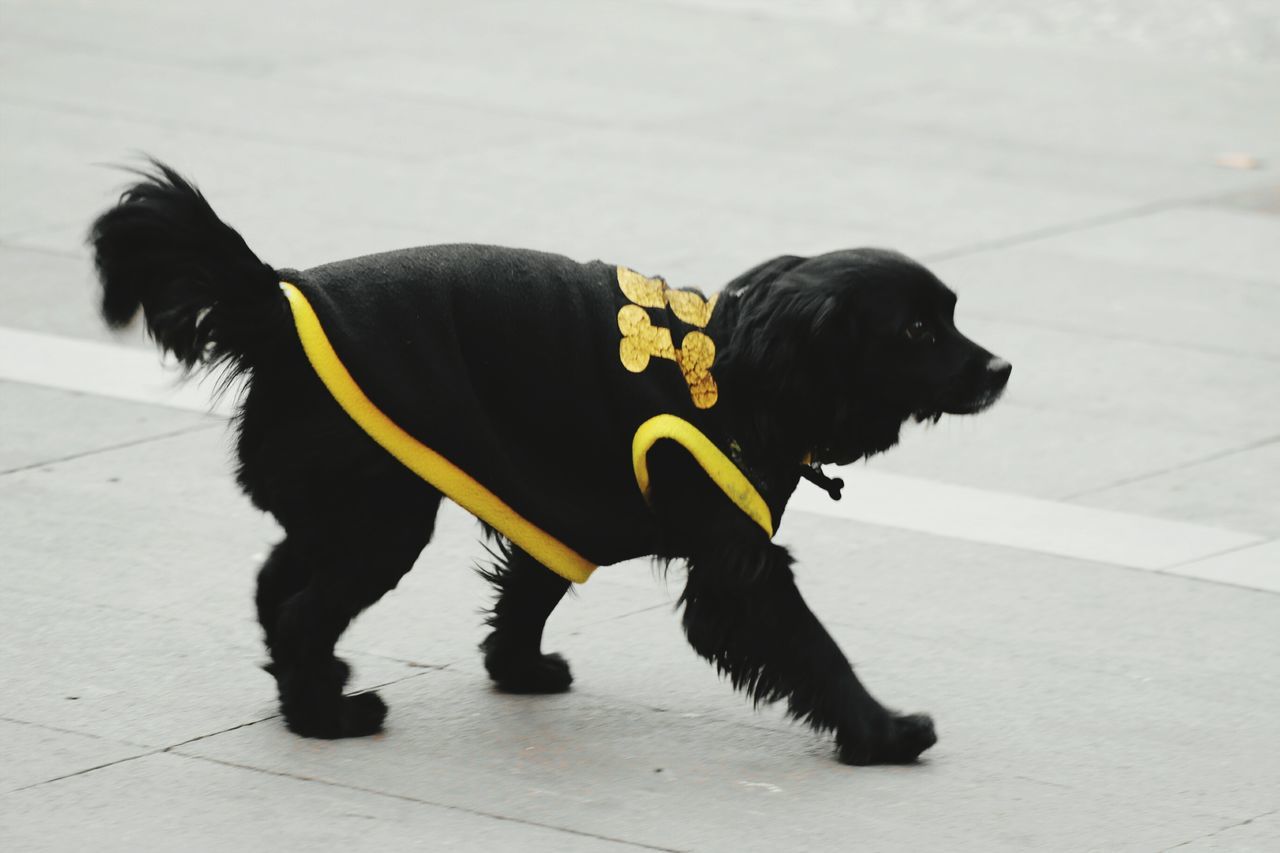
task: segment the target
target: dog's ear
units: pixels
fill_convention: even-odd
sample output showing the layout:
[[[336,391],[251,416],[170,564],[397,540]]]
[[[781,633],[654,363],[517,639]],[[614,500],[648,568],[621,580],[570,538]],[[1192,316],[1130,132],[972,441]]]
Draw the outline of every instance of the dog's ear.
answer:
[[[804,262],[808,258],[792,255],[782,255],[764,262],[739,275],[725,286],[724,291],[729,294],[740,295],[748,289],[754,286],[768,285],[785,273]]]
[[[819,271],[808,272],[800,265],[808,259],[785,255],[755,267],[726,287],[726,297],[735,300],[736,316],[729,339],[716,360],[722,373],[733,385],[752,389],[753,394],[776,400],[783,397],[805,400],[821,394],[835,353],[833,345],[841,333],[837,328],[840,313],[837,292]]]

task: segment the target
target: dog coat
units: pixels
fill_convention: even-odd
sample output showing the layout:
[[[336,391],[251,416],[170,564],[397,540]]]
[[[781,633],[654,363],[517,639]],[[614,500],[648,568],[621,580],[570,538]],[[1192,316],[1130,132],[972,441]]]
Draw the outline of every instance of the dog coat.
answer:
[[[657,441],[672,440],[683,446],[724,493],[771,537],[775,528],[770,508],[750,479],[729,459],[730,440],[716,431],[715,343],[706,331],[717,301],[622,267],[596,262],[582,264],[554,254],[477,245],[451,245],[410,249],[343,261],[304,271],[280,270],[281,283],[302,347],[316,374],[348,415],[373,439],[408,468],[563,577],[581,584],[596,567],[658,552],[662,536],[651,506],[647,453]]]

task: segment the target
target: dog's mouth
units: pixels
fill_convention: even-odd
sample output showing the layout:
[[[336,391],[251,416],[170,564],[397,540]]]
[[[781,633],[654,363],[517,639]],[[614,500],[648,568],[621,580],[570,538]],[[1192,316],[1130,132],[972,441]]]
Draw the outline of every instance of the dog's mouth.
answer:
[[[912,413],[911,418],[918,423],[936,423],[945,415],[972,415],[977,414],[991,407],[1003,395],[1003,387],[994,389],[986,389],[975,395],[957,400],[944,402],[936,407],[919,408]]]
[[[813,448],[805,461],[842,466],[884,451],[897,443],[899,431],[904,422],[911,420],[917,423],[936,423],[945,415],[973,415],[988,409],[1002,397],[1012,369],[1007,361],[984,353],[984,359],[971,361],[964,372],[942,386],[935,386],[925,399],[888,401],[881,410],[888,416],[875,417],[866,413],[868,407],[851,403],[839,411],[826,441]]]
[[[970,415],[977,414],[991,407],[1003,395],[1011,370],[1010,364],[1002,359],[992,357],[985,367],[982,385],[977,390],[968,390],[962,394],[948,395],[943,402],[933,407],[917,409],[912,415],[917,422],[931,421],[936,423],[943,414],[960,415]]]
[[[965,415],[977,414],[991,407],[1002,396],[1004,388],[1003,386],[993,389],[987,389],[973,397],[943,409],[941,413],[935,413],[934,418],[935,422],[942,414]]]

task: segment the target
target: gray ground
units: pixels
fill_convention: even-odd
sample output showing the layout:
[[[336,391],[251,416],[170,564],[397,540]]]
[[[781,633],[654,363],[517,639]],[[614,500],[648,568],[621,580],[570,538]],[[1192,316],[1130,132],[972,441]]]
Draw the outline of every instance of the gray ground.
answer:
[[[214,4],[4,2],[0,11],[0,778],[0,846],[8,850],[618,849],[727,850],[1279,850],[1280,564],[1280,64],[1272,2],[1113,3],[589,2]],[[960,292],[960,325],[1016,365],[1009,395],[990,415],[911,432],[900,450],[844,476],[864,486],[836,509],[808,496],[779,534],[796,548],[803,591],[885,702],[935,713],[942,740],[919,767],[853,769],[832,762],[828,744],[768,709],[755,714],[684,647],[671,604],[679,589],[640,564],[605,568],[552,618],[547,639],[575,665],[575,691],[555,698],[507,698],[488,689],[475,648],[485,589],[468,568],[480,555],[473,523],[452,509],[417,571],[343,638],[360,689],[380,684],[393,709],[385,735],[359,742],[303,742],[280,725],[249,605],[255,566],[277,532],[230,485],[225,424],[199,401],[166,397],[136,334],[113,340],[96,325],[83,229],[123,181],[100,166],[145,149],[189,171],[266,260],[291,267],[401,245],[450,240],[502,242],[606,259],[709,289],[771,254],[880,243],[923,256]]]

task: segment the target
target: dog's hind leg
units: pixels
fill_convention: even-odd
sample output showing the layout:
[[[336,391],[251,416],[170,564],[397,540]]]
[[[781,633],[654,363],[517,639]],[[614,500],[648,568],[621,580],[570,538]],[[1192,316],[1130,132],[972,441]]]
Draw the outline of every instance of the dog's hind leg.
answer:
[[[689,579],[682,597],[684,629],[691,645],[758,703],[786,699],[789,713],[820,731],[835,731],[840,760],[850,764],[909,763],[936,741],[932,721],[925,715],[899,715],[883,707],[862,685],[842,652],[805,603],[795,585],[788,551],[769,542],[759,529],[736,518],[689,560]]]
[[[396,586],[431,537],[440,495],[429,489],[417,500],[401,502],[384,498],[349,495],[348,512],[305,527],[299,535],[290,531],[265,568],[269,591],[260,591],[260,607],[269,596],[283,592],[291,581],[306,580],[280,603],[267,634],[273,659],[269,668],[278,681],[281,711],[289,728],[300,735],[325,739],[369,735],[380,730],[387,709],[375,692],[346,697],[341,694],[348,668],[334,656],[335,643],[354,617]]]
[[[544,625],[550,614],[569,588],[569,582],[505,539],[499,538],[493,564],[481,572],[495,588],[497,597],[486,621],[493,629],[481,646],[487,671],[498,689],[510,693],[559,693],[569,689],[572,679],[568,663],[559,654],[542,654],[541,647]]]

